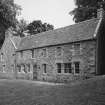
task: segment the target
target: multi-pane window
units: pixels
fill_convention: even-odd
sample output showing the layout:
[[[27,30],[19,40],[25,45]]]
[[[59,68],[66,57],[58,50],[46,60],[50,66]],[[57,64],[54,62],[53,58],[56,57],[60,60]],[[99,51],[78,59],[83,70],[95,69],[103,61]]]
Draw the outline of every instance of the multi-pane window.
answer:
[[[64,73],[72,73],[72,68],[71,63],[64,63]]]
[[[79,73],[80,71],[80,62],[74,62],[75,68],[75,73]]]
[[[43,73],[47,73],[46,66],[46,64],[42,64]]]
[[[57,63],[57,73],[61,73],[61,63]]]
[[[62,48],[61,47],[57,47],[56,50],[56,56],[61,56],[62,54]]]
[[[80,43],[76,43],[73,45],[73,49],[74,53],[73,51],[74,55],[79,55],[81,51],[81,50],[80,46],[81,48]]]

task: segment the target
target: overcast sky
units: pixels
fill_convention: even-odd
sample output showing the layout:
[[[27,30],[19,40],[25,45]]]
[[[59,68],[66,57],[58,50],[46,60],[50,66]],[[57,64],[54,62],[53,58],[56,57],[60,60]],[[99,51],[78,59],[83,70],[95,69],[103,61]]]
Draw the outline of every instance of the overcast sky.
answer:
[[[33,21],[34,20],[42,20],[42,22],[46,22],[51,24],[54,25],[55,29],[56,28],[64,27],[70,25],[74,23],[72,19],[72,16],[69,15],[69,12],[75,7],[74,4],[74,0],[16,0],[14,1],[22,7],[21,16],[19,16],[19,20],[21,18],[23,18],[29,22]]]

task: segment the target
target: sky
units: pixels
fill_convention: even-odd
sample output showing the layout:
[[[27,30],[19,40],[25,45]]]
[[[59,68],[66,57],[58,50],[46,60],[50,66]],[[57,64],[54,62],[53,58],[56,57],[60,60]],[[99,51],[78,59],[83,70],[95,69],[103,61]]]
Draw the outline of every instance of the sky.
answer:
[[[69,16],[69,12],[75,8],[74,1],[75,0],[14,0],[15,2],[15,3],[20,5],[22,9],[21,14],[18,18],[20,19],[23,18],[26,20],[27,20],[28,23],[32,22],[34,20],[41,20],[43,23],[46,22],[50,24],[54,25],[55,29],[56,28],[64,27],[70,25],[74,23],[73,20],[73,18],[70,14]]]

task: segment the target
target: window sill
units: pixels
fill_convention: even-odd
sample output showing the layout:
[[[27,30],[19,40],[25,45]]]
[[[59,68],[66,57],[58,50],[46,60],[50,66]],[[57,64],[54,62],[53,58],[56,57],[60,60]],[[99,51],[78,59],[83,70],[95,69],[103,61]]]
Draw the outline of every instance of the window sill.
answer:
[[[77,76],[81,74],[79,73],[75,73],[72,75],[77,75]]]
[[[43,75],[47,75],[47,73],[43,73]]]
[[[62,73],[65,75],[74,75],[71,73]]]
[[[20,74],[25,74],[25,72],[17,72]]]

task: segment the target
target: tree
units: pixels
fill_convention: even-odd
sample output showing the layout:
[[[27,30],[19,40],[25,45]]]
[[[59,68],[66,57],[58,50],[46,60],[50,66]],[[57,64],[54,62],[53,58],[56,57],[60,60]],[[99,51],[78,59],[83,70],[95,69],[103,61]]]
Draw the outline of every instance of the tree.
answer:
[[[1,28],[0,33],[0,47],[2,45],[5,38],[4,34],[5,36],[5,31],[11,26],[13,26],[14,27],[17,21],[16,17],[17,13],[18,15],[21,9],[19,5],[18,7],[18,5],[14,3],[14,0],[0,0],[0,30]]]
[[[27,29],[27,24],[26,20],[22,19],[21,20],[17,22],[16,26],[13,30],[16,32],[16,36],[24,37],[25,36],[24,31],[28,30]]]
[[[14,3],[14,0],[0,0],[0,20],[2,21],[0,21],[5,28],[6,29],[7,29],[11,26],[14,26],[15,25],[17,21],[16,16],[20,11],[21,10],[20,6]]]
[[[31,35],[43,32],[50,30],[53,30],[54,28],[54,26],[47,23],[45,23],[43,24],[41,20],[36,20],[34,21],[29,24],[28,23],[27,29],[29,34]]]
[[[72,15],[74,15],[73,19],[76,23],[87,20],[92,18],[97,17],[97,9],[101,8],[99,7],[101,6],[105,11],[105,1],[103,0],[75,0],[76,9],[75,7],[74,10],[73,10],[69,13]]]

